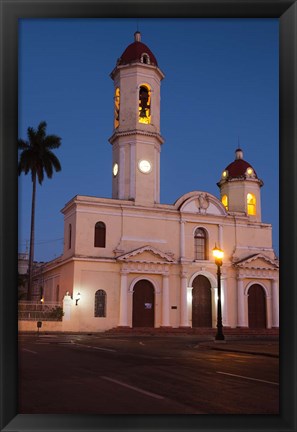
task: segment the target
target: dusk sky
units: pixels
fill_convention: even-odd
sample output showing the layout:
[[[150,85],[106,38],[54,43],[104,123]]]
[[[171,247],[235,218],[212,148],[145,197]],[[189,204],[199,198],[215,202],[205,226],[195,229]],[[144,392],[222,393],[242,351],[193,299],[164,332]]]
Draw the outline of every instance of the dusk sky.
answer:
[[[62,139],[61,147],[55,151],[63,170],[37,186],[36,211],[35,261],[48,261],[62,254],[64,229],[61,210],[68,201],[76,195],[111,197],[112,173],[112,148],[108,140],[113,131],[113,82],[109,75],[115,66],[117,59],[134,39],[134,32],[139,28],[143,41],[153,52],[165,77],[161,85],[161,133],[165,140],[161,153],[161,203],[172,204],[183,194],[195,190],[208,192],[220,198],[218,182],[224,169],[235,157],[235,151],[238,146],[242,148],[245,160],[251,164],[264,184],[261,190],[262,222],[273,224],[273,246],[277,255],[279,247],[279,188],[279,151],[278,46],[279,19],[105,19],[24,19],[19,21],[19,137],[27,140],[27,127],[36,128],[41,121],[47,121],[47,133],[59,135]],[[31,176],[22,174],[19,178],[19,252],[25,252],[29,245],[32,187]]]

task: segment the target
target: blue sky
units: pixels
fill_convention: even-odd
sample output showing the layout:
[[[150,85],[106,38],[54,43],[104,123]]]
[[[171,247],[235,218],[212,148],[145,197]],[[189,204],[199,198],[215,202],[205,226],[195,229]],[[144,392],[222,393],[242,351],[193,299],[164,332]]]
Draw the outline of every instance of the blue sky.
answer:
[[[111,198],[111,184],[112,148],[108,141],[113,129],[113,83],[109,75],[123,51],[132,41],[138,25],[143,41],[156,56],[160,69],[166,74],[161,87],[161,132],[165,140],[161,154],[161,203],[171,204],[188,191],[201,190],[219,197],[219,189],[216,185],[225,167],[233,160],[238,143],[244,152],[244,159],[250,163],[264,182],[262,189],[262,221],[273,225],[273,246],[278,255],[279,216],[278,185],[279,180],[278,71],[278,19],[107,19],[22,19],[19,23],[19,137],[25,139],[28,126],[37,127],[41,120],[47,121],[47,134],[55,133],[62,138],[62,145],[56,152],[63,169],[50,180],[46,178],[41,186],[37,186],[35,250],[35,261],[46,261],[59,256],[63,249],[63,216],[59,210],[76,194]],[[19,251],[24,252],[29,244],[32,182],[30,176],[19,176]]]

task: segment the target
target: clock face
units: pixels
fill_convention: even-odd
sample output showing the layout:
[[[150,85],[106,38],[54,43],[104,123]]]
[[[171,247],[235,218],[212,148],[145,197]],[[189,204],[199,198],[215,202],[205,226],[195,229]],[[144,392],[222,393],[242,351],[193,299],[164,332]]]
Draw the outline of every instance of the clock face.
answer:
[[[116,176],[118,172],[118,165],[116,162],[113,167],[113,175]]]
[[[151,163],[149,161],[145,160],[140,160],[138,164],[139,168],[142,173],[149,173],[151,170]]]

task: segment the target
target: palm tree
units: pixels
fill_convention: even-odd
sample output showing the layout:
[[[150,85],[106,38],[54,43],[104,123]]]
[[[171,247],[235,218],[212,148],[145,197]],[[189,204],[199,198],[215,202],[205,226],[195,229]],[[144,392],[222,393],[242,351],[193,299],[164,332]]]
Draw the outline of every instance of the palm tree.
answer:
[[[19,176],[23,171],[26,176],[30,171],[33,185],[32,196],[31,219],[30,241],[28,275],[28,286],[27,299],[31,301],[32,291],[32,281],[34,253],[34,242],[35,210],[36,182],[37,179],[41,186],[45,173],[48,178],[52,178],[53,170],[60,171],[61,167],[59,160],[52,151],[53,150],[61,146],[61,138],[55,135],[46,135],[46,127],[47,125],[45,121],[41,122],[36,130],[31,127],[27,129],[28,142],[21,139],[18,140],[18,146],[19,150],[22,150],[18,165],[18,172]]]

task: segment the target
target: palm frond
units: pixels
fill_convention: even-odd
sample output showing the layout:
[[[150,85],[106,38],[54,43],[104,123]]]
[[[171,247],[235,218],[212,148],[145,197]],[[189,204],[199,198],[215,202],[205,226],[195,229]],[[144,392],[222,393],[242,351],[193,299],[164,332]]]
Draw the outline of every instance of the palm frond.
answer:
[[[30,146],[34,146],[34,144],[36,140],[36,130],[32,127],[28,127],[27,131],[28,141],[29,139],[29,144]]]
[[[18,149],[23,150],[28,148],[29,147],[29,143],[28,142],[21,139],[18,139]]]
[[[56,172],[58,172],[62,170],[61,165],[59,160],[55,154],[51,152],[49,152],[49,156],[50,162],[54,168]]]
[[[44,165],[39,164],[36,168],[36,173],[39,184],[41,185],[44,179]]]
[[[49,149],[52,149],[59,148],[61,144],[61,139],[59,136],[55,135],[47,135],[45,139],[44,140],[44,146]]]
[[[43,141],[45,139],[46,135],[46,131],[47,123],[44,121],[42,121],[38,126],[37,134],[37,138],[39,141]]]
[[[48,178],[52,178],[53,172],[53,166],[49,157],[47,157],[44,161],[44,169],[46,174]]]

